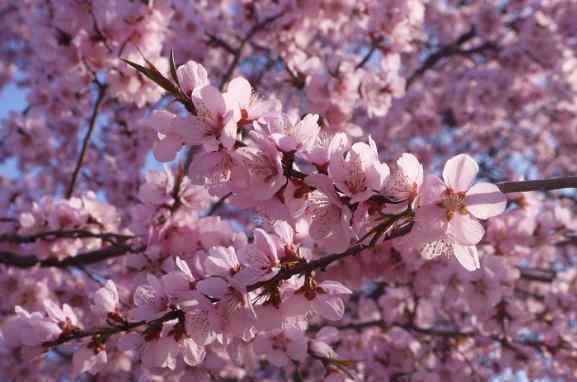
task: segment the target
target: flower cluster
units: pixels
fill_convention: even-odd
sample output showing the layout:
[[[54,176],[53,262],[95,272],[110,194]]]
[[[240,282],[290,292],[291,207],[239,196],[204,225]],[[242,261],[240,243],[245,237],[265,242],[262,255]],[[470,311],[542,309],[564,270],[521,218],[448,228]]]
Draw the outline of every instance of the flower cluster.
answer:
[[[555,189],[577,187],[575,177],[546,179],[575,172],[575,41],[577,6],[571,1],[531,1],[317,0],[222,0],[206,1],[162,0],[4,0],[0,6],[0,90],[24,91],[22,110],[0,115],[0,268],[0,380],[271,381],[450,381],[507,379],[574,380],[576,352],[575,191]]]

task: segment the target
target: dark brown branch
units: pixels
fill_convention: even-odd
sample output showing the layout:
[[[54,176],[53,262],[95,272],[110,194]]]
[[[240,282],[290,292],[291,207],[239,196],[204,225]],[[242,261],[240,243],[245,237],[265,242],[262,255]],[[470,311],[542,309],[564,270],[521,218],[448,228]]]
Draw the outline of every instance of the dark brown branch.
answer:
[[[388,324],[382,320],[373,320],[371,321],[361,322],[338,326],[337,329],[342,330],[351,330],[360,331],[366,328],[375,327],[387,328],[390,327],[398,327],[405,330],[425,335],[448,337],[467,337],[474,336],[476,333],[472,331],[462,331],[438,328],[424,328],[409,324],[402,324],[396,323]]]
[[[0,251],[0,264],[21,268],[42,267],[51,267],[62,268],[86,265],[95,263],[133,253],[138,253],[144,251],[145,247],[141,245],[135,246],[124,244],[111,246],[73,256],[69,256],[62,259],[52,258],[42,259],[35,255],[31,254],[20,254],[7,251]]]
[[[183,312],[179,310],[175,310],[166,313],[161,317],[155,320],[147,321],[129,322],[113,326],[102,327],[84,331],[78,331],[68,334],[59,336],[57,339],[51,341],[47,341],[42,344],[45,347],[50,347],[57,346],[70,341],[90,337],[99,336],[108,337],[115,334],[132,330],[146,325],[151,326],[161,325],[165,322],[180,318],[183,314]]]
[[[128,240],[134,238],[133,236],[110,233],[99,233],[86,230],[58,230],[56,231],[46,231],[28,235],[21,235],[9,233],[10,234],[0,234],[0,242],[9,242],[21,244],[35,242],[40,240],[51,241],[59,239],[97,238],[106,241],[112,242]]]
[[[4,9],[0,10],[0,18],[4,18],[3,17],[8,15],[13,12],[15,12],[18,10],[16,6],[8,5],[10,6],[5,7]]]
[[[370,248],[375,245],[376,239],[380,237],[380,234],[376,234],[369,244],[357,243],[344,252],[330,255],[308,262],[304,261],[295,266],[282,270],[271,279],[263,281],[247,286],[247,291],[253,291],[259,288],[269,285],[274,285],[281,281],[288,280],[294,275],[310,273],[315,270],[324,269],[332,263],[348,257],[357,255],[366,249]],[[390,240],[408,233],[412,229],[412,224],[405,224],[387,236],[384,240]],[[380,232],[384,235],[387,229],[392,227],[395,221],[388,222],[388,228]],[[399,219],[403,217],[402,213],[396,217]]]
[[[84,160],[91,138],[93,132],[96,124],[96,120],[102,104],[105,98],[107,88],[107,84],[102,84],[97,81],[95,81],[98,89],[98,93],[90,120],[88,129],[84,137],[81,150],[73,173],[65,194],[65,198],[68,199],[72,196],[78,176]]]
[[[555,271],[551,269],[541,268],[534,268],[530,267],[518,266],[520,273],[521,278],[530,281],[537,281],[547,283],[553,282],[557,275]]]
[[[407,78],[406,87],[408,90],[413,82],[420,77],[427,71],[435,66],[440,61],[444,58],[450,56],[459,52],[462,45],[474,38],[477,34],[475,28],[473,27],[463,34],[451,43],[440,48],[428,56],[426,60],[418,67],[412,75]]]
[[[246,44],[260,31],[266,28],[270,24],[276,20],[284,15],[284,11],[280,11],[280,12],[274,15],[270,16],[266,18],[260,22],[255,24],[249,31],[246,36],[242,39],[239,46],[235,51],[232,62],[231,62],[224,75],[219,86],[220,89],[223,90],[224,86],[229,82],[239,62]]]
[[[182,204],[182,201],[180,197],[181,188],[185,177],[186,177],[190,166],[195,155],[199,151],[199,146],[190,146],[187,152],[184,160],[182,164],[178,169],[175,179],[174,186],[171,192],[171,195],[174,200],[174,204],[170,208],[173,213],[178,210]]]
[[[522,181],[504,182],[496,184],[503,193],[525,192],[534,191],[544,191],[561,189],[572,188],[577,188],[577,176],[571,176],[569,177],[555,178],[540,180]]]
[[[238,53],[237,49],[233,48],[232,46],[222,39],[220,37],[207,33],[207,35],[209,38],[209,44],[213,44],[213,45],[221,47],[229,53],[235,55]]]
[[[273,284],[283,280],[287,280],[293,276],[299,274],[304,274],[311,271],[325,268],[332,263],[347,257],[356,255],[369,247],[368,245],[362,244],[358,244],[341,253],[329,255],[309,262],[303,262],[291,268],[281,271],[273,278],[265,281],[258,282],[247,287],[247,291],[253,291],[264,286]]]
[[[368,61],[369,61],[376,50],[377,49],[377,45],[374,43],[372,43],[370,48],[369,50],[362,59],[356,66],[355,68],[356,70],[360,69],[365,66]]]
[[[217,212],[224,204],[227,198],[228,199],[231,195],[232,197],[232,193],[227,193],[227,194],[223,196],[213,204],[210,207],[208,211],[206,216],[211,216]]]

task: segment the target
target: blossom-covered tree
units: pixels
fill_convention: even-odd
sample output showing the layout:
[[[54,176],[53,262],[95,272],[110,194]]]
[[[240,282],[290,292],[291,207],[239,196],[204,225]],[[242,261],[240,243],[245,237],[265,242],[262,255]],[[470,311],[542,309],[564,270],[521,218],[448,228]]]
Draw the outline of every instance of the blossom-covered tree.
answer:
[[[577,2],[566,0],[360,0],[0,0],[0,88],[17,85],[26,94],[27,108],[12,112],[1,122],[0,161],[18,170],[0,177],[0,381],[41,381],[479,381],[523,378],[571,381],[577,379],[577,223],[575,219],[577,122],[575,71],[577,67]]]

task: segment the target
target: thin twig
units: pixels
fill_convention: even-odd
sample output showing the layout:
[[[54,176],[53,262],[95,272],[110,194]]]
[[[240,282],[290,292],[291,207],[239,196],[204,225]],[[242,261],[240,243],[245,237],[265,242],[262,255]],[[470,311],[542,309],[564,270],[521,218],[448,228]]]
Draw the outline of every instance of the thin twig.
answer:
[[[568,177],[564,177],[540,180],[522,181],[504,182],[496,184],[503,193],[527,192],[532,191],[544,191],[561,189],[572,188],[577,188],[577,176],[570,176]]]
[[[276,20],[284,15],[284,10],[276,14],[269,17],[254,25],[244,38],[241,41],[239,46],[236,50],[232,49],[235,53],[234,54],[233,59],[226,71],[223,77],[219,86],[220,90],[223,90],[225,85],[229,82],[239,62],[246,44],[253,38],[255,34],[264,29],[270,24]]]
[[[227,198],[228,199],[231,195],[232,197],[232,193],[227,193],[227,194],[223,196],[213,204],[210,207],[206,215],[207,216],[211,216],[217,212],[224,204]]]
[[[62,259],[52,258],[42,259],[35,255],[31,254],[22,254],[6,251],[0,251],[0,264],[21,268],[42,267],[52,267],[59,268],[74,267],[91,264],[133,253],[138,253],[145,250],[145,246],[141,245],[135,247],[131,245],[123,244],[111,246],[88,252],[79,254],[75,256],[69,256]]]
[[[159,318],[154,320],[147,321],[129,322],[123,324],[112,326],[90,329],[92,330],[81,331],[77,331],[70,334],[62,335],[56,339],[51,341],[47,341],[41,344],[45,347],[51,347],[60,345],[69,341],[76,340],[88,337],[101,336],[106,336],[106,337],[123,332],[129,331],[145,325],[153,326],[160,325],[165,322],[177,319],[183,315],[183,312],[179,310],[174,310],[168,312]]]
[[[97,238],[106,241],[112,242],[128,240],[134,238],[134,236],[111,233],[99,233],[86,230],[82,230],[62,230],[46,231],[28,235],[22,235],[9,233],[7,234],[0,234],[0,242],[9,242],[22,244],[35,242],[40,240],[51,241],[59,239]]]
[[[457,53],[462,45],[474,38],[477,34],[475,28],[473,27],[460,36],[453,42],[446,45],[429,55],[425,61],[418,67],[412,75],[407,78],[406,84],[406,88],[409,89],[413,82],[421,76],[427,71],[432,68],[440,61],[444,58]]]
[[[68,199],[72,196],[78,176],[84,160],[89,144],[90,140],[96,124],[96,120],[102,104],[104,100],[106,92],[107,85],[101,83],[96,80],[95,82],[98,89],[98,93],[90,120],[88,129],[84,137],[81,150],[72,176],[70,182],[68,186],[65,194],[65,198]]]
[[[360,69],[365,66],[365,64],[369,61],[376,50],[377,48],[377,46],[374,42],[372,45],[371,43],[371,47],[369,50],[359,63],[357,64],[355,68],[356,70]]]

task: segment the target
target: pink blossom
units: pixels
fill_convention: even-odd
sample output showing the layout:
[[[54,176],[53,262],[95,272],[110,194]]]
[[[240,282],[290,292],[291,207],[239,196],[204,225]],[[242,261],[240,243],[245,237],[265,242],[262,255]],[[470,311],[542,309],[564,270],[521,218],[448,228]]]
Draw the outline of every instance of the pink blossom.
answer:
[[[268,101],[264,101],[257,98],[249,82],[244,77],[236,77],[227,84],[226,93],[233,99],[237,101],[240,109],[240,123],[245,124],[259,119],[264,116],[278,112],[280,108],[280,103],[273,100]]]
[[[96,291],[93,297],[94,304],[93,309],[94,313],[105,315],[111,313],[117,312],[119,305],[119,296],[117,288],[115,283],[111,280],[107,280],[104,286]]]
[[[352,293],[348,288],[336,281],[324,281],[317,285],[315,281],[305,281],[305,284],[288,298],[286,302],[286,309],[289,314],[300,316],[307,315],[311,313],[316,314],[327,320],[336,321],[340,320],[344,313],[344,304],[341,297],[342,296]]]
[[[377,150],[376,146],[373,140],[369,138],[369,145],[361,142],[353,144],[349,150],[345,134],[339,133],[333,139],[329,148],[330,154],[330,163],[328,167],[328,171],[329,175],[339,190],[351,198],[351,203],[356,203],[366,200],[383,187],[385,181],[389,175],[389,169],[387,165],[379,162]]]
[[[191,60],[177,68],[176,72],[179,84],[184,94],[190,97],[194,97],[199,96],[199,93],[202,88],[209,85],[208,75],[206,69],[200,64],[195,61]]]
[[[222,147],[227,149],[231,149],[236,141],[237,137],[237,123],[240,118],[240,112],[237,101],[230,95],[226,93],[222,93],[215,87],[208,85],[199,90],[199,97],[193,97],[193,101],[197,111],[197,116],[191,116],[191,123],[190,128],[185,131],[184,135],[185,141],[191,144],[202,144],[207,151],[217,151]]]
[[[89,347],[82,346],[81,348],[74,352],[72,363],[72,375],[77,376],[83,373],[88,372],[93,375],[97,374],[101,369],[105,367],[108,361],[106,351],[103,349],[93,349]]]
[[[308,114],[301,120],[297,122],[292,121],[289,115],[282,114],[275,118],[267,118],[268,126],[272,133],[271,138],[280,150],[284,152],[307,151],[311,150],[318,136],[320,129],[318,122],[319,116],[315,114]]]
[[[349,209],[340,199],[335,191],[331,181],[326,175],[319,174],[309,175],[306,179],[306,183],[318,189],[309,194],[305,210],[305,216],[310,220],[309,232],[312,238],[322,244],[328,252],[341,252],[345,250],[349,247],[352,236],[350,225],[351,213]]]
[[[307,356],[307,340],[302,330],[295,328],[286,328],[288,329],[274,331],[265,336],[260,336],[255,339],[254,343],[255,353],[265,355],[267,360],[277,367],[287,367],[291,360],[303,362]]]
[[[248,245],[240,252],[240,256],[244,264],[255,271],[260,276],[257,276],[259,280],[266,280],[275,276],[280,269],[280,263],[275,242],[271,236],[261,229],[255,229],[254,234],[254,240],[253,244]]]
[[[192,125],[192,121],[188,118],[184,118],[165,110],[157,110],[142,123],[156,130],[158,140],[156,140],[153,149],[156,159],[162,162],[166,162],[174,160],[177,153],[185,142],[189,142],[187,138],[187,130],[191,129]]]
[[[128,312],[128,316],[130,320],[135,321],[150,320],[160,317],[168,308],[169,300],[161,281],[153,275],[149,274],[147,277],[147,284],[140,285],[135,289],[133,297],[135,307]]]
[[[13,345],[21,344],[27,346],[37,346],[46,341],[54,339],[62,333],[62,330],[58,324],[52,320],[47,319],[39,312],[30,313],[19,306],[15,307],[16,318],[10,321],[8,326],[3,326],[3,336],[8,338]]]
[[[286,184],[287,180],[284,174],[281,160],[282,156],[271,141],[270,141],[262,134],[255,132],[251,134],[251,138],[257,145],[239,148],[236,152],[245,169],[245,173],[248,183],[240,192],[239,198],[257,201],[270,199],[275,194]]]
[[[414,205],[417,201],[424,178],[422,165],[415,156],[409,153],[405,153],[397,160],[395,169],[388,178],[384,186],[383,192],[387,195],[398,201],[406,200],[414,209]]]
[[[478,166],[472,158],[465,154],[460,154],[448,160],[444,167],[443,174],[444,184],[438,178],[431,176],[427,178],[427,202],[435,203],[446,212],[443,220],[447,222],[446,227],[446,237],[427,245],[424,250],[424,257],[430,258],[442,253],[456,256],[460,263],[468,270],[474,270],[479,268],[478,254],[475,246],[482,238],[484,234],[484,228],[475,218],[484,219],[501,214],[506,209],[506,199],[497,186],[489,183],[478,183],[472,186],[474,179],[478,172]]]

